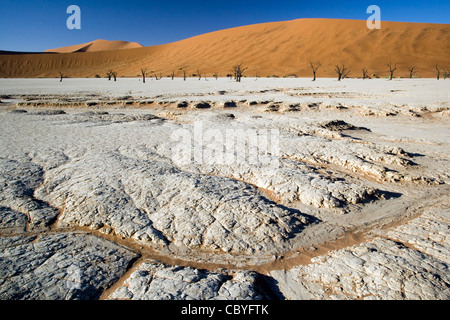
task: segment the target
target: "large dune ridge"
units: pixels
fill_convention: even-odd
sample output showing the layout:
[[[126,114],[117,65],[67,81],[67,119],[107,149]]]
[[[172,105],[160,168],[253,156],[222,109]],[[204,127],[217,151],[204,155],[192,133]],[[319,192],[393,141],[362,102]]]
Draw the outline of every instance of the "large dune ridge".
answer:
[[[335,64],[344,64],[350,67],[352,71],[349,77],[362,77],[361,68],[366,67],[370,75],[385,77],[389,75],[387,63],[399,64],[395,77],[409,77],[408,66],[416,66],[416,77],[435,77],[435,65],[450,67],[450,24],[442,24],[393,22],[382,22],[381,29],[368,29],[364,20],[314,19],[300,19],[290,21],[265,23],[233,28],[209,33],[172,43],[162,45],[138,48],[103,51],[84,50],[85,52],[30,54],[13,54],[3,53],[0,57],[0,77],[57,77],[60,70],[66,77],[93,77],[97,75],[104,77],[108,70],[112,69],[118,72],[119,77],[134,77],[139,76],[141,68],[146,68],[149,75],[154,73],[166,76],[174,71],[176,76],[182,76],[182,68],[186,68],[188,75],[195,74],[198,70],[209,77],[214,73],[224,76],[230,73],[234,64],[241,63],[248,68],[244,76],[289,76],[308,77],[312,76],[310,61],[320,61],[322,66],[318,71],[318,77],[335,77]]]
[[[94,41],[82,44],[46,50],[45,52],[62,53],[88,52],[108,51],[138,48],[144,47],[140,44],[135,42],[119,41],[111,41],[100,39]]]

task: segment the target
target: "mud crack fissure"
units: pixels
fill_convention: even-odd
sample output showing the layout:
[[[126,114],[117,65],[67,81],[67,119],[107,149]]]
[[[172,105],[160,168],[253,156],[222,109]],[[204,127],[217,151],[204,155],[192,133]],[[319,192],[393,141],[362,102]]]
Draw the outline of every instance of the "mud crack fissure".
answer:
[[[442,82],[414,79],[414,86],[408,80],[359,82],[350,78],[339,83],[325,79],[313,83],[298,79],[260,79],[239,84],[215,80],[176,90],[164,88],[165,81],[154,81],[151,86],[137,90],[134,83],[125,91],[121,86],[133,80],[119,78],[117,92],[95,87],[80,91],[71,85],[80,79],[64,79],[65,86],[58,89],[13,89],[6,83],[1,90],[9,97],[0,110],[0,296],[9,299],[257,299],[268,297],[278,299],[448,299],[448,191],[447,121],[449,107]]]

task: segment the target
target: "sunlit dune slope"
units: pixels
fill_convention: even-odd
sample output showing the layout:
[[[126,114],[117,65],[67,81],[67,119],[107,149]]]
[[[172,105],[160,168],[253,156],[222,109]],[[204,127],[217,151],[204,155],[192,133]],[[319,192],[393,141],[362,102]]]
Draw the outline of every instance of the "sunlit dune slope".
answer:
[[[301,19],[290,21],[257,24],[218,31],[163,45],[148,47],[126,49],[122,47],[106,51],[98,51],[104,44],[96,42],[61,49],[61,51],[84,51],[80,52],[53,54],[0,54],[0,77],[57,77],[59,70],[69,77],[92,77],[96,75],[104,76],[109,69],[117,70],[119,76],[139,76],[141,68],[147,68],[147,72],[165,76],[174,71],[176,76],[182,76],[181,68],[186,68],[188,75],[194,74],[198,71],[210,77],[217,72],[221,77],[231,72],[233,64],[242,63],[249,68],[244,75],[264,77],[270,75],[307,77],[312,76],[309,61],[321,61],[322,67],[318,71],[318,77],[335,77],[334,69],[336,64],[346,64],[352,69],[350,77],[360,77],[362,68],[367,67],[369,74],[383,77],[388,75],[387,63],[399,63],[395,76],[409,76],[408,66],[415,65],[418,77],[435,77],[434,66],[450,67],[450,25],[442,24],[383,22],[381,30],[371,30],[366,27],[366,21],[325,19]]]

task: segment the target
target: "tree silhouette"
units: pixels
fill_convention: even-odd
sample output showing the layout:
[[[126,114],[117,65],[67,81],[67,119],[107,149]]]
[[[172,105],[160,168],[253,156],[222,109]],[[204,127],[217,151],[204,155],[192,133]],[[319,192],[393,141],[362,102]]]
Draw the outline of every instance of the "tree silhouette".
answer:
[[[338,76],[338,81],[342,81],[341,80],[346,78],[350,74],[351,70],[346,66],[345,65],[339,66],[340,65],[335,65],[335,70]]]
[[[410,73],[410,78],[411,80],[416,72],[416,66],[408,66],[408,69]]]
[[[244,68],[243,69],[242,64],[238,64],[234,66],[233,67],[233,71],[236,82],[241,82],[242,74],[243,76],[244,71],[248,69],[248,67]]]
[[[143,83],[146,83],[146,74],[147,68],[143,69],[144,68],[141,68],[141,72],[143,79]]]
[[[366,79],[370,79],[370,76],[368,75],[368,71],[367,67],[363,67],[362,70],[363,76],[363,80]]]
[[[320,61],[315,62],[315,63],[312,61],[310,61],[310,65],[312,69],[313,73],[313,80],[311,81],[316,81],[316,74],[317,70],[321,67],[321,65]]]
[[[183,77],[184,81],[186,81],[187,75],[186,67],[181,67],[178,69],[183,71]]]
[[[388,65],[387,65],[389,68],[390,75],[390,79],[388,80],[393,80],[394,74],[394,73],[397,69],[397,65],[396,63],[393,67],[391,62],[390,61]]]
[[[437,74],[437,80],[440,80],[440,72],[441,72],[438,64],[436,64],[435,67]]]

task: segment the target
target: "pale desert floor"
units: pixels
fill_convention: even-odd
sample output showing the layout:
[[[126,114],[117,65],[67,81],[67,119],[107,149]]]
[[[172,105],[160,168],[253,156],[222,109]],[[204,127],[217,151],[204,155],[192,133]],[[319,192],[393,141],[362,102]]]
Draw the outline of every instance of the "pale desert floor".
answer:
[[[117,83],[104,79],[52,79],[0,79],[0,299],[413,299],[450,299],[450,198],[450,80],[417,79],[335,80],[244,78],[242,84],[226,79],[190,80],[147,79],[146,85],[138,79],[118,79]]]

